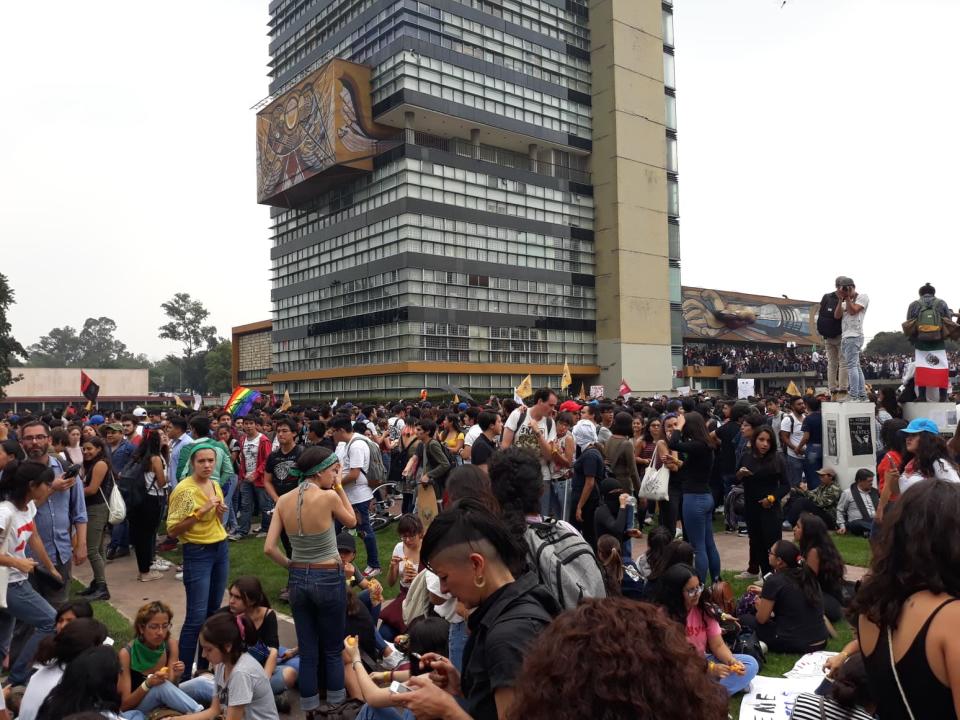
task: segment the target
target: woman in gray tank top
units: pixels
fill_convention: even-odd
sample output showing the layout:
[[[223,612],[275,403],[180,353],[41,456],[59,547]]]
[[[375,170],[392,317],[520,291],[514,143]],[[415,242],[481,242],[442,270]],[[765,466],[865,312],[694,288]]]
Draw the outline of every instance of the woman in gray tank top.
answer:
[[[327,448],[312,446],[303,451],[291,473],[301,481],[297,490],[285,494],[278,500],[265,543],[264,553],[273,561],[289,570],[290,601],[299,646],[301,707],[308,720],[323,717],[346,699],[341,653],[345,634],[346,596],[345,578],[336,543],[336,521],[347,527],[356,527],[356,516],[340,482],[340,465],[337,455]],[[317,679],[321,650],[325,664],[326,702],[321,706]],[[287,557],[277,548],[282,531],[288,535],[292,549],[291,557]]]

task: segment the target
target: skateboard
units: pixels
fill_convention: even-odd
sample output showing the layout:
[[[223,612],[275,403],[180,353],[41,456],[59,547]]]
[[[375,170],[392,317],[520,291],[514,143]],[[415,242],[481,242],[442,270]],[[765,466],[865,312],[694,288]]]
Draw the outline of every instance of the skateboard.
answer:
[[[418,483],[416,507],[417,507],[417,513],[421,520],[425,531],[438,513],[438,504],[435,490],[432,484]]]

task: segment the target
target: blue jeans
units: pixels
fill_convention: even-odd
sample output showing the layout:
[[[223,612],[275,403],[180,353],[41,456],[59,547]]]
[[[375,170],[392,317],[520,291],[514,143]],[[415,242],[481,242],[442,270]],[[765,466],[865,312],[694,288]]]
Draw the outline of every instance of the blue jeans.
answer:
[[[467,624],[465,620],[458,623],[451,623],[449,626],[448,641],[448,656],[451,662],[458,670],[462,672],[463,662],[463,655],[469,634],[467,628]]]
[[[111,539],[108,545],[108,549],[112,548],[116,550],[128,549],[131,545],[129,537],[129,526],[127,520],[111,528]]]
[[[819,486],[819,476],[816,472],[823,467],[823,448],[822,444],[812,444],[808,443],[806,450],[804,470],[808,490],[812,490]]]
[[[317,680],[321,649],[323,653],[327,688],[326,701],[330,704],[340,704],[345,698],[343,662],[341,656],[345,634],[346,600],[345,576],[342,567],[334,569],[314,569],[290,568],[289,575],[290,604],[294,618],[299,648],[300,664],[299,684],[301,697],[301,709],[305,711],[317,709],[320,704],[319,689]]]
[[[415,720],[415,717],[410,710],[390,707],[384,708],[375,708],[368,705],[364,705],[357,715],[355,720]]]
[[[370,522],[370,503],[368,501],[351,505],[356,513],[357,522],[356,529],[357,533],[363,540],[367,555],[367,565],[371,568],[381,568],[380,564],[376,537]],[[343,528],[342,524],[336,521],[335,526],[336,532],[339,534]]]
[[[732,672],[724,678],[718,679],[718,682],[727,690],[728,696],[732,696],[742,691],[746,690],[752,680],[759,672],[759,666],[755,658],[751,656],[738,654],[733,656],[737,661],[744,665],[745,671],[743,676]],[[708,653],[707,656],[708,661],[719,663],[719,659]]]
[[[227,477],[221,484],[221,489],[223,494],[224,502],[228,509],[228,513],[225,528],[228,532],[232,532],[236,530],[237,526],[237,517],[234,505],[234,497],[236,493],[238,476],[234,474]]]
[[[34,657],[39,643],[47,636],[54,634],[56,612],[50,605],[31,585],[29,581],[25,580],[19,582],[9,583],[7,590],[7,608],[0,611],[0,638],[2,642],[0,649],[0,664],[7,655],[15,621],[19,621],[35,629],[25,642],[17,657],[13,658],[8,679],[12,685],[25,685],[30,675]]]
[[[184,680],[191,677],[200,631],[204,621],[221,607],[226,586],[228,571],[228,552],[226,540],[216,543],[204,545],[183,542],[183,581],[186,593],[186,610],[179,641],[180,656],[185,665]]]
[[[866,401],[865,379],[860,364],[860,353],[864,339],[862,335],[858,337],[845,337],[841,339],[841,356],[843,365],[847,369],[849,384],[849,396],[851,400],[860,401]]]
[[[239,489],[239,511],[237,517],[237,534],[242,535],[248,535],[251,530],[252,517],[255,504],[255,488],[253,483],[244,480],[240,482]]]
[[[626,508],[626,519],[625,530],[629,531],[635,527],[635,514],[636,510],[634,506],[628,504]],[[627,558],[632,558],[632,547],[631,538],[628,537],[622,541],[622,557]]]
[[[797,488],[804,478],[804,459],[785,454],[786,474],[788,482],[791,488]]]
[[[700,494],[684,494],[682,501],[682,515],[684,529],[690,543],[694,547],[696,569],[701,581],[706,581],[708,571],[714,581],[720,580],[721,560],[714,539],[712,525],[712,518],[714,507],[713,495],[709,493]]]
[[[260,532],[264,533],[268,532],[272,515],[275,505],[274,501],[267,492],[265,488],[259,487],[255,487],[256,498],[261,512],[261,525]]]
[[[135,709],[146,716],[159,707],[167,707],[182,714],[195,713],[203,710],[203,706],[171,682],[166,680],[163,684],[151,688]]]

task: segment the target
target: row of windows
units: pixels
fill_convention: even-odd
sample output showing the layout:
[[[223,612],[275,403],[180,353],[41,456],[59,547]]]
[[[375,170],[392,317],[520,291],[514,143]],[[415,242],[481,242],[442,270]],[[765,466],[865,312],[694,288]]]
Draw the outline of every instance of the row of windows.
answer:
[[[301,57],[360,15],[379,0],[335,0],[320,10],[294,34],[278,46],[273,52],[273,63],[277,72],[281,63],[289,63],[292,57]]]
[[[453,386],[469,389],[482,399],[484,394],[491,393],[503,394],[511,392],[523,380],[524,374],[514,375],[421,373],[398,375],[372,375],[356,377],[346,377],[278,383],[274,387],[275,393],[281,394],[287,389],[294,399],[322,399],[332,400],[338,397],[387,399],[394,400],[400,395],[417,396],[422,388],[441,388]],[[559,387],[560,376],[539,376],[534,376],[534,386]]]
[[[589,31],[586,26],[587,20],[541,0],[525,0],[521,3],[513,0],[455,0],[459,3],[510,22],[585,50],[589,49]]]
[[[375,104],[401,89],[408,89],[501,115],[546,128],[587,138],[592,138],[592,118],[589,106],[465,69],[452,64],[404,51],[377,66],[374,74],[376,90],[373,95]]]

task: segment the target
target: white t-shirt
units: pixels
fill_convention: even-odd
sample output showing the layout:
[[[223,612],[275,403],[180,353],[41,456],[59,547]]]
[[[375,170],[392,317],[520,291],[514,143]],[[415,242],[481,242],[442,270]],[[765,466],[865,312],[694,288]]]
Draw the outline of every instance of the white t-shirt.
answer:
[[[243,653],[234,666],[229,677],[225,678],[226,665],[222,663],[216,666],[214,677],[216,690],[220,703],[221,712],[226,716],[228,707],[244,706],[244,720],[279,720],[270,681],[263,671],[263,667],[248,653]]]
[[[18,716],[19,720],[34,720],[45,698],[60,681],[63,675],[63,669],[59,663],[54,663],[50,665],[43,665],[31,676],[20,704],[20,712]]]
[[[344,489],[350,503],[354,505],[369,501],[373,498],[373,494],[368,484],[366,474],[370,461],[369,446],[362,436],[355,433],[349,443],[339,443],[337,447],[336,452],[341,463],[342,477],[346,477],[351,469],[360,468],[361,472],[355,482],[344,485]]]
[[[259,433],[252,438],[244,436],[242,447],[242,451],[245,462],[245,467],[248,474],[256,470],[259,450],[261,434]]]
[[[399,439],[406,425],[405,421],[399,417],[392,417],[388,419],[388,428],[390,437],[393,441]]]
[[[860,293],[854,300],[854,303],[863,307],[859,313],[852,315],[844,311],[842,318],[842,338],[855,337],[863,337],[864,333],[863,326],[863,321],[869,305],[869,297],[865,294]],[[850,302],[845,300],[844,307],[846,309],[846,302]]]
[[[954,467],[943,460],[938,460],[935,464],[935,478],[954,483],[960,483],[960,477]],[[901,476],[899,483],[901,493],[906,492],[909,488],[925,479],[922,475],[917,472]]]
[[[396,545],[392,553],[393,557],[399,558],[398,575],[399,583],[401,587],[405,588],[409,587],[410,583],[404,583],[403,576],[404,566],[406,558],[404,552],[404,546],[403,541],[399,541]]]
[[[30,538],[35,530],[34,519],[36,512],[36,507],[32,499],[25,510],[19,510],[11,502],[7,501],[0,503],[0,531],[9,536],[5,546],[7,553],[11,556],[19,558],[26,558],[26,549]],[[21,582],[28,579],[28,575],[13,567],[9,567],[9,583]]]
[[[802,440],[803,435],[802,426],[803,422],[802,418],[798,418],[791,413],[785,413],[782,418],[779,430],[782,432],[786,432],[790,434],[790,441],[794,446],[798,445]],[[803,456],[797,453],[791,448],[787,447],[787,451],[788,455],[795,458],[802,458]]]
[[[469,428],[464,437],[464,447],[471,447],[476,440],[483,432],[479,425],[475,423],[474,425]]]
[[[545,482],[549,482],[551,478],[551,462],[544,458],[540,450],[540,444],[533,429],[534,425],[538,426],[543,437],[547,442],[552,443],[556,437],[556,423],[551,419],[546,417],[535,422],[528,409],[525,414],[521,423],[521,412],[519,408],[512,412],[505,423],[503,428],[514,431],[513,446],[531,449],[536,453],[541,465],[542,474]]]
[[[155,481],[155,473],[151,470],[144,473],[144,479],[147,490],[147,494],[156,497],[163,497],[165,490]],[[164,473],[166,473],[167,465],[166,461],[160,456],[161,463],[164,469]]]

